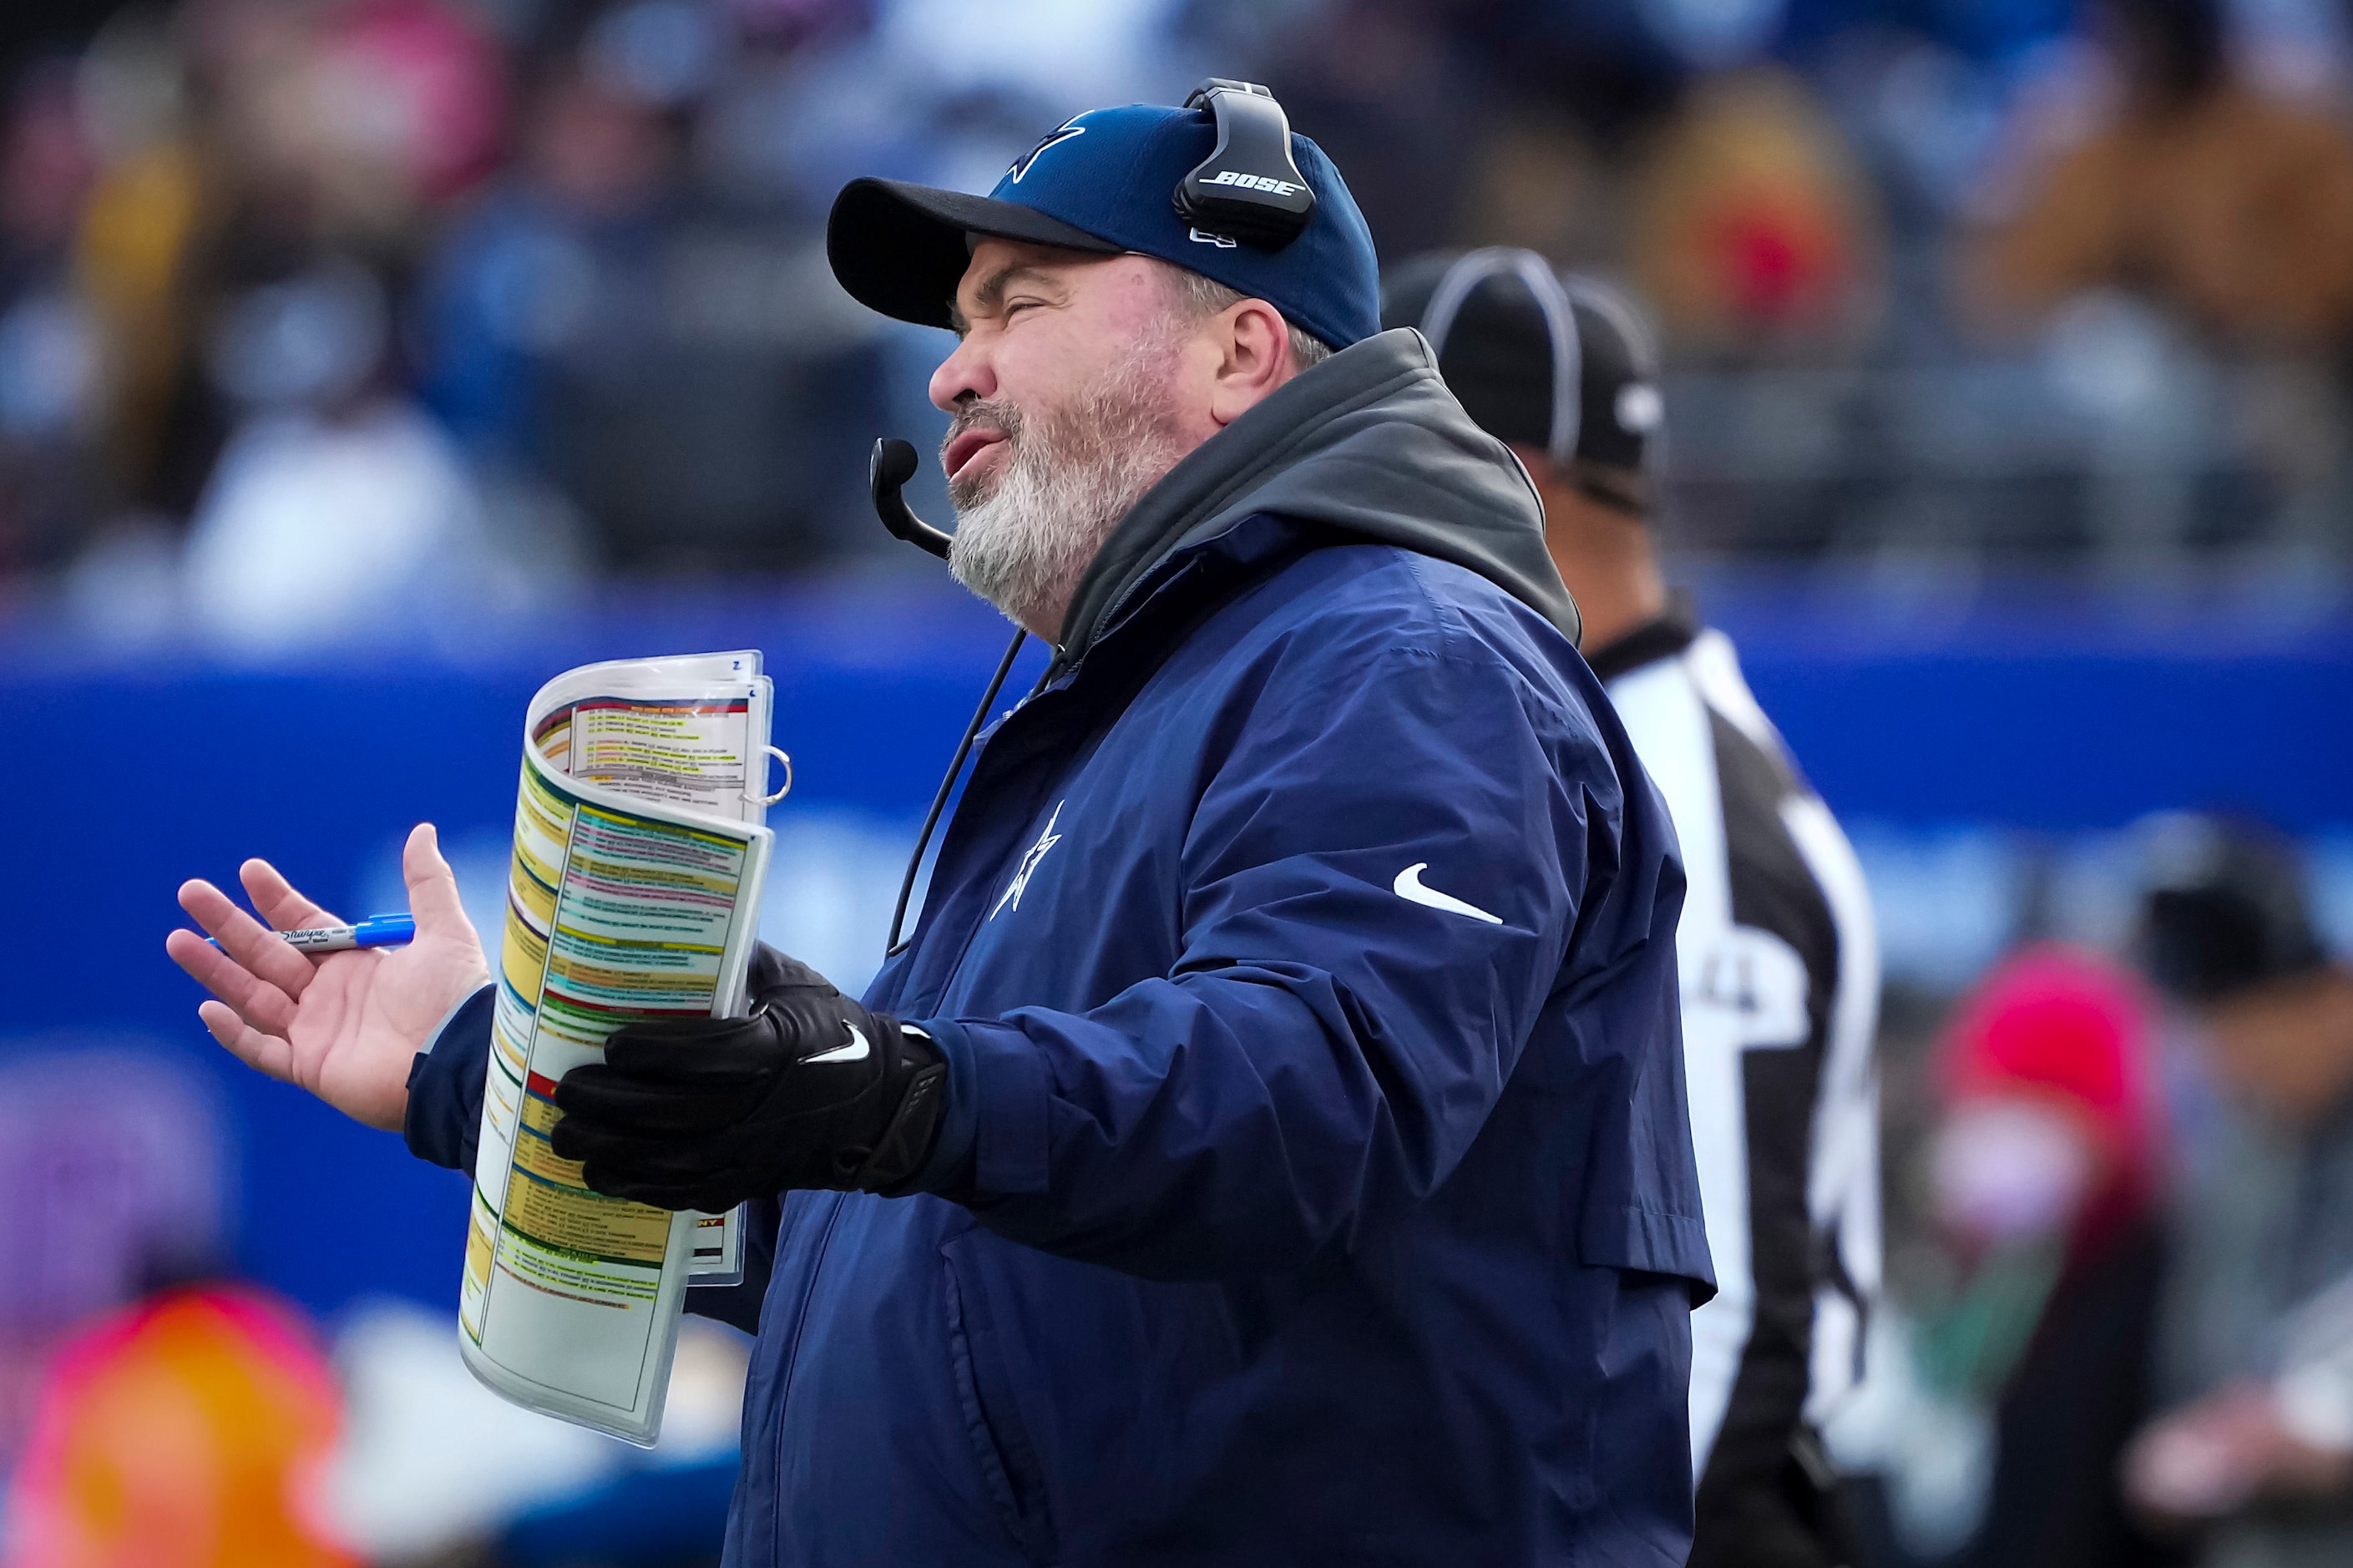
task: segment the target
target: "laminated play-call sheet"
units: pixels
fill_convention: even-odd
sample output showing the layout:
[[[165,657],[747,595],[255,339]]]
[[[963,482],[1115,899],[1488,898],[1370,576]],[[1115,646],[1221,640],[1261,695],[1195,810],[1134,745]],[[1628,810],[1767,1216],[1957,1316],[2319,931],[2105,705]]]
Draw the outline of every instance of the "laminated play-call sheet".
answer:
[[[740,1227],[726,1217],[672,1213],[588,1191],[578,1166],[554,1154],[554,1086],[571,1068],[600,1059],[606,1037],[628,1022],[667,1017],[740,1013],[772,837],[765,825],[771,691],[754,652],[610,662],[572,670],[542,689],[528,710],[491,1055],[460,1298],[461,1351],[478,1377],[514,1402],[643,1444],[658,1436],[684,1290],[692,1276],[739,1273]]]

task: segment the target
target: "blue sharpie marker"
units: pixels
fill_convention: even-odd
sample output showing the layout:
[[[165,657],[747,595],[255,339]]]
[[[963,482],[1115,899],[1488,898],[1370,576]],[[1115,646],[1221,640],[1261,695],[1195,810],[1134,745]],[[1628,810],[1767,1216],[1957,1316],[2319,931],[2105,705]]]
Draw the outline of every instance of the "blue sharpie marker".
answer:
[[[414,918],[404,913],[371,916],[354,925],[297,929],[274,933],[299,952],[313,954],[405,944],[415,939]],[[220,945],[216,939],[207,939],[216,948]]]

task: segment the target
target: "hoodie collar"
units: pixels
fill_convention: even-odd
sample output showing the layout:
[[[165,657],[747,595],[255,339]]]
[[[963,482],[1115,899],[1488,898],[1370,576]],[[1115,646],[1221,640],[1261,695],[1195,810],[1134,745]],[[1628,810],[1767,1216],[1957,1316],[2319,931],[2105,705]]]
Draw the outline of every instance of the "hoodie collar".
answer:
[[[1544,545],[1542,507],[1524,469],[1506,447],[1475,426],[1444,385],[1426,340],[1409,328],[1363,340],[1290,381],[1175,465],[1115,528],[1079,584],[1063,625],[1059,662],[1079,663],[1143,582],[1168,559],[1261,512],[1323,525],[1345,536],[1394,545],[1461,564],[1486,577],[1542,615],[1575,644],[1580,630],[1579,616]]]

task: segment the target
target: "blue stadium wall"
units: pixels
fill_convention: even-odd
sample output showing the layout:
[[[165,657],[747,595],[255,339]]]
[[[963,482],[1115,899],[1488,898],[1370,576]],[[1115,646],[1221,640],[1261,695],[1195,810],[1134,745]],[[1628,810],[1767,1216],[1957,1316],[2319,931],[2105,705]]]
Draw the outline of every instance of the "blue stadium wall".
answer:
[[[1003,639],[1002,622],[951,590],[915,577],[771,595],[674,595],[585,604],[552,622],[448,628],[407,647],[242,667],[187,647],[93,648],[88,638],[30,620],[0,637],[0,733],[6,741],[7,895],[0,909],[8,994],[0,1007],[0,1059],[110,1042],[184,1062],[216,1088],[234,1156],[235,1267],[322,1312],[372,1291],[453,1302],[463,1226],[462,1182],[408,1160],[396,1137],[367,1131],[229,1061],[195,1022],[196,989],[162,954],[179,880],[195,874],[229,883],[241,857],[261,854],[347,916],[396,895],[396,847],[410,823],[429,817],[469,860],[469,905],[495,899],[499,850],[511,823],[523,703],[547,675],[591,658],[750,646],[765,648],[778,689],[777,740],[795,755],[797,791],[775,817],[785,856],[831,857],[818,881],[781,881],[779,901],[828,907],[771,909],[770,934],[806,940],[850,980],[871,966],[897,865]],[[2295,618],[2208,600],[2094,599],[2029,588],[1903,599],[1869,585],[1746,579],[1709,584],[1706,607],[1739,643],[1752,683],[1829,802],[1849,819],[1936,831],[1966,824],[2057,836],[2110,831],[2153,809],[2225,805],[2316,838],[2353,831],[2353,626],[2339,609]]]

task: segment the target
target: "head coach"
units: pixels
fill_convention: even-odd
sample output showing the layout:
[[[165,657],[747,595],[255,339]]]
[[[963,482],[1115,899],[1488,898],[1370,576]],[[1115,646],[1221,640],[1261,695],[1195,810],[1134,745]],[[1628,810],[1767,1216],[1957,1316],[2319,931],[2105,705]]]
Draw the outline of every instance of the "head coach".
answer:
[[[952,562],[962,581],[1056,647],[1045,680],[985,735],[913,937],[857,1003],[793,960],[763,952],[750,1018],[626,1029],[561,1088],[557,1146],[602,1190],[681,1208],[758,1203],[757,1330],[728,1564],[1680,1564],[1692,1528],[1686,1405],[1690,1305],[1712,1288],[1681,1080],[1674,931],[1683,883],[1668,819],[1576,644],[1577,613],[1545,551],[1539,502],[1514,458],[1463,415],[1416,332],[1381,332],[1371,237],[1337,173],[1263,95],[1230,87],[1190,106],[1101,109],[1050,132],[984,197],[862,179],[836,201],[828,248],[842,286],[877,310],[957,334],[930,388],[954,422],[941,452],[960,522]],[[409,858],[418,943],[368,966],[298,959],[204,883],[182,896],[227,953],[175,932],[172,952],[222,997],[203,1011],[223,1043],[457,1166],[470,1163],[489,1026],[480,955],[423,828]],[[274,925],[319,917],[273,870],[250,861],[246,886]]]

